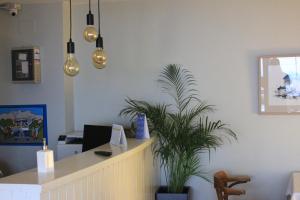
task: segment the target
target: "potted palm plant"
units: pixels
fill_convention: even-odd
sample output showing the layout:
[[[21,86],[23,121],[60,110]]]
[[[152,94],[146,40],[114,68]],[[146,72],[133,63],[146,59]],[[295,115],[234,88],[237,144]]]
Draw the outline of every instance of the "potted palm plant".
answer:
[[[223,143],[224,137],[236,139],[236,134],[223,123],[219,120],[214,121],[210,120],[206,114],[213,111],[213,106],[208,105],[199,99],[195,87],[196,83],[194,78],[188,70],[184,69],[175,64],[171,64],[164,67],[158,80],[162,87],[163,91],[170,95],[174,101],[170,104],[163,103],[153,104],[144,101],[136,100],[129,98],[126,99],[127,105],[120,113],[120,115],[129,116],[133,119],[138,113],[142,113],[146,114],[151,134],[156,136],[157,141],[153,148],[154,154],[156,158],[160,158],[161,167],[165,174],[167,186],[159,188],[156,194],[156,199],[161,200],[168,199],[185,200],[189,199],[189,188],[184,186],[191,176],[197,176],[209,181],[200,167],[200,159],[199,154],[207,152],[218,147]]]

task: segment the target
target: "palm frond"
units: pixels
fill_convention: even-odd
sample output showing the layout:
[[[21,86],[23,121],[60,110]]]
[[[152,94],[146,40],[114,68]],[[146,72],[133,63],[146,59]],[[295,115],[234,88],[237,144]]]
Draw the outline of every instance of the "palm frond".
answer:
[[[174,64],[170,64],[165,67],[162,72],[158,81],[162,84],[163,91],[167,93],[171,96],[172,96],[176,103],[177,108],[180,112],[184,110],[186,107],[188,103],[186,102],[189,102],[194,99],[197,99],[197,90],[192,87],[196,85],[193,75],[190,74],[188,70],[184,69],[183,69],[179,66]]]

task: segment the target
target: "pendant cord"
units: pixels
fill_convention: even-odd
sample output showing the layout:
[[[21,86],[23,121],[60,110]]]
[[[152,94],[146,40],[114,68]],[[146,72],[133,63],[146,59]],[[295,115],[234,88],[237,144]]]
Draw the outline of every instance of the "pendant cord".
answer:
[[[70,0],[70,40],[72,36],[72,0]]]
[[[98,27],[99,31],[98,32],[100,36],[101,34],[100,21],[100,0],[98,0]]]
[[[89,10],[91,13],[91,0],[89,0]]]

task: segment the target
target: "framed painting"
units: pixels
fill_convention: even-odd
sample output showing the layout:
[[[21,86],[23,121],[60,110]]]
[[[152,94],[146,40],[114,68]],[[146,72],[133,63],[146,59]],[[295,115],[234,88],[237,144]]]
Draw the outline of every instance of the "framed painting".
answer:
[[[46,105],[0,105],[0,145],[32,145],[43,146],[43,138],[46,138],[46,142],[48,143],[47,130],[47,112]]]
[[[300,56],[295,55],[293,56],[265,56],[259,58],[259,112],[262,114],[300,114]]]

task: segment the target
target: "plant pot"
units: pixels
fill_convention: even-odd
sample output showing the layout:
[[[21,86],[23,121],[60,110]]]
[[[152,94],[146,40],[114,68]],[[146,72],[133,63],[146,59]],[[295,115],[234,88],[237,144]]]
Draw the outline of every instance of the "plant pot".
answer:
[[[161,186],[157,191],[155,197],[156,195],[156,200],[190,200],[190,191],[191,191],[190,187],[184,187],[184,189],[182,193],[168,193],[167,188],[166,186]]]

